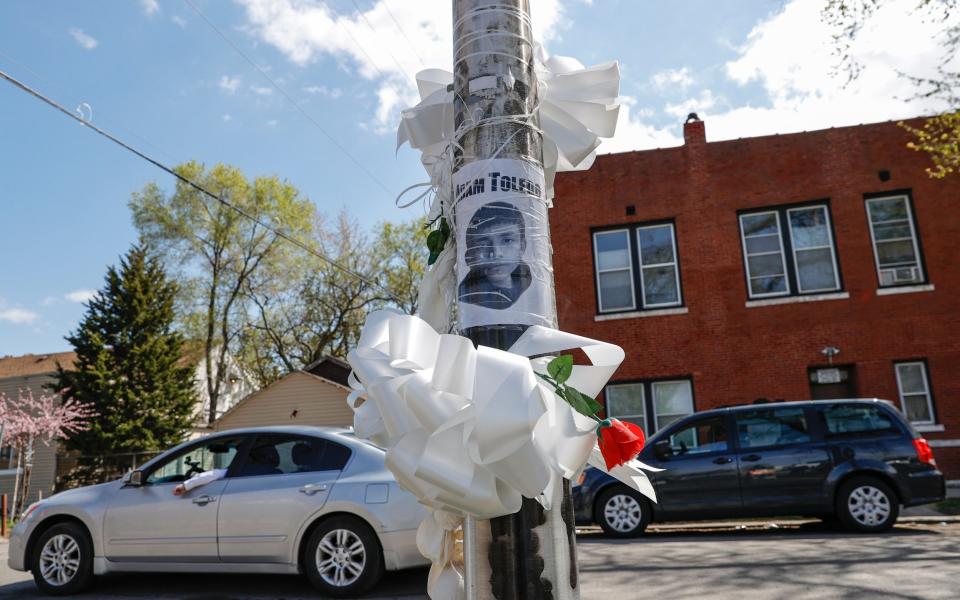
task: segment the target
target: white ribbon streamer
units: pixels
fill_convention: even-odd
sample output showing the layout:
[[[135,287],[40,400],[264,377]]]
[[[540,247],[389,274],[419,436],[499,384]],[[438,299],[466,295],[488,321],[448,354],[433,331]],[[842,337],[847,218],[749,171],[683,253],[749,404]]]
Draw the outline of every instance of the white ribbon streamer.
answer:
[[[534,374],[545,373],[549,356],[579,347],[594,364],[574,366],[568,384],[592,397],[597,395],[623,360],[624,352],[619,346],[539,326],[530,327],[507,352],[483,346],[475,347],[468,338],[438,333],[422,319],[392,311],[377,311],[368,316],[357,348],[349,354],[352,392],[347,400],[355,414],[355,433],[386,448],[386,464],[401,485],[427,506],[440,511],[486,519],[518,512],[523,497],[535,498],[549,510],[549,492],[564,478],[573,478],[588,463],[607,472],[597,442],[595,421],[575,411]],[[420,540],[437,570],[436,581],[454,581],[447,558],[450,529],[437,523],[421,525]],[[654,491],[643,470],[657,471],[634,460],[608,473],[656,502]]]

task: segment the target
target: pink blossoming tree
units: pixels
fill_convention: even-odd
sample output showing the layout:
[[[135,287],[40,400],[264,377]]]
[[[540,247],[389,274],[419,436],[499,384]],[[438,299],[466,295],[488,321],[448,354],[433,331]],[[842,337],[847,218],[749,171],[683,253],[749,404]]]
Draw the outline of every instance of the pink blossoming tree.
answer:
[[[19,391],[17,401],[0,392],[0,424],[4,446],[11,446],[16,454],[16,473],[13,498],[11,504],[12,516],[19,515],[22,511],[29,488],[35,443],[39,442],[48,445],[87,428],[89,418],[96,416],[88,404],[84,404],[69,398],[61,401],[59,394],[42,393],[37,396],[29,388]]]

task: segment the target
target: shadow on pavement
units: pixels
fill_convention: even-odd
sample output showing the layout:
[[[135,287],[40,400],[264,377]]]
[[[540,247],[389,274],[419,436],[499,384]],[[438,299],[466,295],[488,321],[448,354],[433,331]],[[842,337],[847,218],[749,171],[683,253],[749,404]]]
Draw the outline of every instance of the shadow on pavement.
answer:
[[[199,600],[281,599],[320,598],[320,594],[311,587],[304,577],[275,575],[197,574],[150,574],[118,574],[100,577],[91,592],[77,597],[82,599],[157,598],[187,598]],[[375,589],[361,598],[384,600],[389,599],[426,599],[427,569],[419,568],[387,573]],[[37,600],[51,597],[42,595],[31,581],[0,586],[0,598],[29,598]]]

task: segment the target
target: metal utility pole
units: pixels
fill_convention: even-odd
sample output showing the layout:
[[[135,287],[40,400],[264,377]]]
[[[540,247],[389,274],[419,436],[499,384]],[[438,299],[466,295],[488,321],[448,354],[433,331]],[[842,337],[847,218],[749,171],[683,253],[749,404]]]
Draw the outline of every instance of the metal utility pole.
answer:
[[[528,0],[453,0],[455,154],[453,179],[455,196],[454,227],[458,237],[459,329],[475,343],[507,350],[529,325],[557,326],[550,240],[544,191],[542,141],[537,112],[538,94]],[[468,518],[464,527],[465,584],[468,599],[527,600],[566,600],[579,598],[573,516],[568,480],[554,492],[552,510],[546,511],[537,501],[525,498],[519,513],[486,521]],[[502,251],[479,230],[487,223],[503,220],[511,212],[524,216],[520,226],[523,261],[512,272],[512,288],[495,287],[482,279],[489,265]],[[474,242],[483,234],[485,242]],[[486,252],[488,258],[476,258]]]

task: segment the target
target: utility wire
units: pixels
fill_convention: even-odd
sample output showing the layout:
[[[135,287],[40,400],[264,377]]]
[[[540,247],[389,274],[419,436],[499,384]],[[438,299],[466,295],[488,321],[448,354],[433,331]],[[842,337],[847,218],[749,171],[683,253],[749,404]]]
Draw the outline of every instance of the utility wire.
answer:
[[[342,145],[322,126],[289,94],[262,68],[258,65],[236,44],[228,37],[190,0],[184,0],[193,10],[203,20],[236,52],[276,89],[335,146],[347,157],[359,167],[366,175],[389,195],[393,194],[388,187],[358,159],[354,156]],[[374,68],[382,75],[374,63]]]
[[[190,187],[216,201],[283,239],[323,261],[342,272],[368,284],[386,294],[388,298],[400,304],[403,303],[389,291],[375,281],[344,266],[293,237],[275,228],[231,203],[220,196],[209,191],[204,187],[140,151],[109,133],[76,115],[60,104],[3,71],[0,69],[0,77],[6,80],[23,91],[47,104],[111,141],[169,174]]]
[[[408,36],[407,36],[405,31],[389,8],[387,0],[384,0],[382,4],[387,13],[405,39],[422,66],[427,66],[417,51],[414,45]]]
[[[368,19],[355,0],[350,0],[364,22],[375,36],[377,32]],[[387,48],[386,50],[389,55],[399,70],[401,74],[405,73],[405,68],[400,63],[394,54]]]

